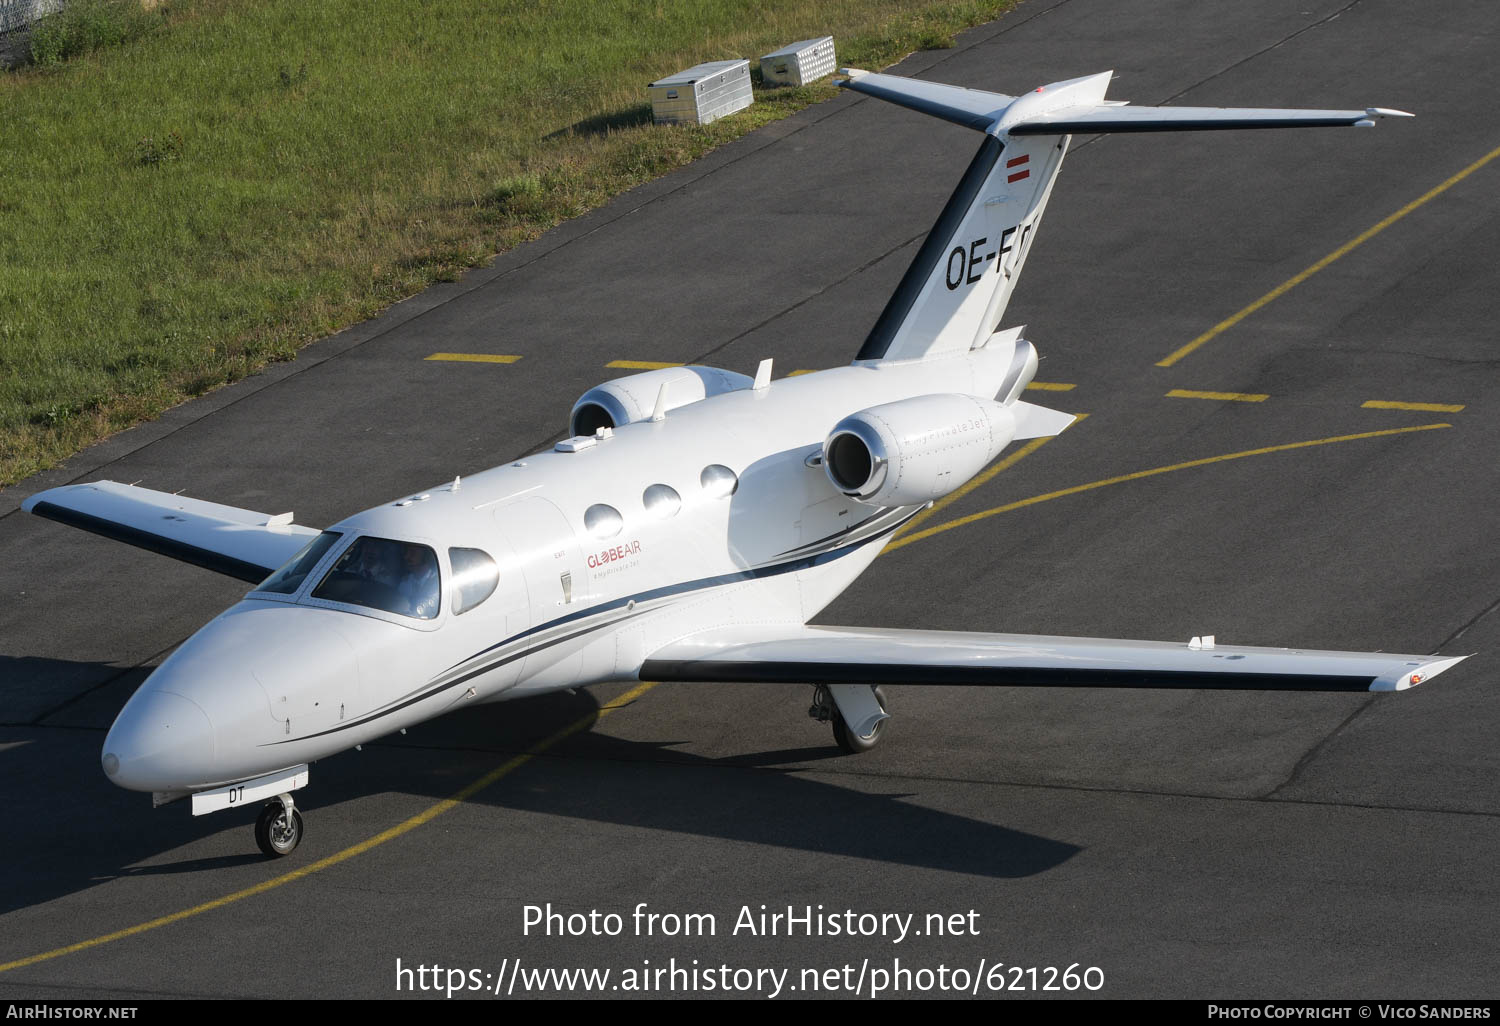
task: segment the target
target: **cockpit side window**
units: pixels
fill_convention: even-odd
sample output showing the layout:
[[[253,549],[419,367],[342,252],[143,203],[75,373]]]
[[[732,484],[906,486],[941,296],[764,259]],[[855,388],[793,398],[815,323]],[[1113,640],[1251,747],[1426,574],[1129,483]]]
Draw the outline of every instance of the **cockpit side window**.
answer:
[[[436,618],[440,607],[440,582],[437,558],[433,550],[425,545],[366,536],[357,539],[332,567],[312,594],[313,598],[358,605],[422,619]]]
[[[449,555],[454,579],[452,610],[456,616],[476,607],[487,599],[496,589],[498,582],[498,569],[493,559],[486,553],[475,548],[449,548]]]
[[[309,572],[316,566],[332,545],[342,537],[340,532],[324,531],[313,539],[285,564],[266,579],[254,590],[279,594],[293,594],[300,588]]]

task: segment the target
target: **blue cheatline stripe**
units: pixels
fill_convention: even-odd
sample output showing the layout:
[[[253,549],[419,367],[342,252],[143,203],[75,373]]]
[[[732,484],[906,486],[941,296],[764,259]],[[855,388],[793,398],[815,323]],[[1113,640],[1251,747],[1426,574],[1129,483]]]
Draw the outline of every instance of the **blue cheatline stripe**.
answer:
[[[480,651],[454,665],[461,666],[483,655],[522,639],[579,619],[619,610],[655,599],[803,570],[843,557],[894,532],[920,511],[920,506],[877,533],[849,544],[775,564],[663,587],[629,596],[574,613],[521,633]],[[364,725],[454,688],[476,677],[533,653],[569,641],[647,613],[652,610],[638,610],[522,649],[470,670],[455,679],[433,686],[390,707],[320,732],[275,742],[272,747],[325,736]]]
[[[919,506],[877,534],[838,546],[831,546],[823,552],[810,553],[781,562],[746,569],[726,574],[667,586],[627,596],[586,608],[521,632],[459,661],[443,672],[447,672],[484,654],[514,642],[552,629],[565,623],[624,607],[632,603],[641,603],[678,594],[802,570],[839,558],[853,551],[874,538],[891,533],[922,510]],[[841,532],[823,540],[826,544],[834,539],[847,536],[849,532]]]

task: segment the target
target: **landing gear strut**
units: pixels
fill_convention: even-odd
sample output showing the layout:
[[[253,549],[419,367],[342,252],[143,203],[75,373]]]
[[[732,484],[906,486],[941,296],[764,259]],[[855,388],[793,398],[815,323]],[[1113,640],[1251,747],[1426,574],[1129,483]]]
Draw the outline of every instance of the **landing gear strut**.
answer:
[[[288,855],[298,846],[303,835],[303,822],[299,812],[295,808],[290,793],[281,793],[277,799],[267,803],[260,812],[255,828],[255,835],[258,847],[267,857],[278,858]]]
[[[822,722],[832,721],[832,730],[835,742],[847,754],[857,754],[871,750],[878,742],[883,733],[887,721],[881,720],[868,735],[858,735],[847,724],[827,687],[823,685],[816,685],[813,702],[808,711],[809,717]],[[874,696],[882,711],[887,709],[885,696],[882,687],[872,686]]]

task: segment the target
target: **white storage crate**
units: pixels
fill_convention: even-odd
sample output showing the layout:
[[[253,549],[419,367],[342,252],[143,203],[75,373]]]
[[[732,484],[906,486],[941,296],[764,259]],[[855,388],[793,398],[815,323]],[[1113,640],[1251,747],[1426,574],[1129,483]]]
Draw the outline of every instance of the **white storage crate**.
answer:
[[[793,43],[760,58],[763,83],[767,85],[784,85],[799,86],[811,83],[834,73],[836,64],[833,36],[827,36]]]
[[[649,84],[648,88],[655,123],[682,123],[705,124],[750,106],[753,101],[748,60],[740,59],[704,63]]]

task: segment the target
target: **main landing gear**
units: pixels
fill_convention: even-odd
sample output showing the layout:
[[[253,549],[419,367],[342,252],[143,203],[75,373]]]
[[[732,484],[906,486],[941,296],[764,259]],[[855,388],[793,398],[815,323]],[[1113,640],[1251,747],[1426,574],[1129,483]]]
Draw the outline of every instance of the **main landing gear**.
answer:
[[[290,854],[299,844],[304,831],[302,818],[294,806],[290,793],[282,793],[274,800],[267,803],[260,812],[255,828],[255,835],[258,847],[267,857],[278,858]]]
[[[856,733],[847,723],[827,686],[816,685],[813,702],[808,711],[809,717],[822,722],[831,722],[834,739],[841,750],[848,754],[857,754],[869,751],[877,744],[884,732],[887,720],[879,721],[868,734],[862,735]],[[872,685],[871,690],[881,710],[887,711],[886,699],[882,687]]]

